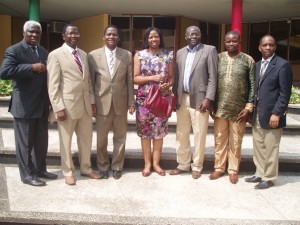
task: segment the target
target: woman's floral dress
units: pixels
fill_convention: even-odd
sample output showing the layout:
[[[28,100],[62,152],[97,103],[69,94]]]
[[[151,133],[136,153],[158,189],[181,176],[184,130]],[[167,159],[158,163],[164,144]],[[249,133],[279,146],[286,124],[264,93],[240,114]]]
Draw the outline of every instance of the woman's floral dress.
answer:
[[[168,128],[168,118],[157,117],[146,108],[144,106],[144,102],[148,94],[149,90],[152,85],[158,86],[160,82],[150,82],[143,85],[138,86],[138,92],[136,98],[136,115],[137,133],[141,138],[150,139],[160,139],[166,136]],[[141,63],[141,76],[149,76],[162,73],[165,74],[165,79],[167,83],[168,80],[168,67],[169,63],[173,61],[173,51],[164,50],[159,54],[153,54],[146,49],[138,52],[137,53]]]

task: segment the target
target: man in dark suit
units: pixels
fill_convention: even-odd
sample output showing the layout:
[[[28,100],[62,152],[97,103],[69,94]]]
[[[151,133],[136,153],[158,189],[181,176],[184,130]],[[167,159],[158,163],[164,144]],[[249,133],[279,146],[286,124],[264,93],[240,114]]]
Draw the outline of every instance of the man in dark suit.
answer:
[[[46,167],[46,159],[48,144],[48,119],[50,104],[47,89],[47,74],[46,65],[48,53],[39,43],[42,31],[40,23],[33,21],[28,21],[24,24],[23,33],[24,40],[12,46],[7,49],[5,55],[0,72],[1,79],[6,80],[13,80],[13,93],[10,103],[9,110],[14,117],[14,128],[16,147],[16,155],[22,182],[34,186],[43,186],[47,183],[37,177],[52,179],[56,179],[58,175],[47,172]]]
[[[253,133],[254,156],[253,157],[256,168],[256,172],[254,176],[245,179],[246,182],[254,183],[258,182],[254,189],[266,189],[273,186],[278,176],[278,164],[279,146],[282,133],[282,128],[286,126],[286,112],[291,94],[292,80],[292,71],[289,62],[283,59],[275,54],[276,48],[276,39],[270,35],[266,35],[261,38],[259,45],[259,50],[262,55],[262,60],[256,64],[256,76],[255,99],[255,103]]]
[[[185,38],[189,45],[179,50],[178,49],[176,60],[176,81],[173,90],[178,96],[177,122],[176,143],[176,148],[178,167],[170,172],[170,175],[177,175],[181,173],[192,169],[192,178],[197,179],[201,176],[201,172],[203,168],[206,138],[208,126],[209,112],[211,104],[215,97],[217,80],[217,73],[218,55],[215,47],[201,43],[201,33],[199,28],[195,26],[191,26],[186,29]],[[189,138],[191,128],[192,126],[195,142],[195,150],[192,157],[191,147]],[[191,162],[193,157],[193,162]]]

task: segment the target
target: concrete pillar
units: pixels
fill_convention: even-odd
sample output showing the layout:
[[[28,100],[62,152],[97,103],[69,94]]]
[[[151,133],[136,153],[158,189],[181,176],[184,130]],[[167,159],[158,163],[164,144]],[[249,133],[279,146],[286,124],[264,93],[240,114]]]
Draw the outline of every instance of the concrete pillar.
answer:
[[[242,25],[243,7],[243,0],[232,0],[232,14],[231,29],[240,33],[241,38],[242,36]],[[240,44],[240,51],[242,47]]]
[[[40,22],[40,0],[29,0],[29,20],[33,20],[39,22]]]

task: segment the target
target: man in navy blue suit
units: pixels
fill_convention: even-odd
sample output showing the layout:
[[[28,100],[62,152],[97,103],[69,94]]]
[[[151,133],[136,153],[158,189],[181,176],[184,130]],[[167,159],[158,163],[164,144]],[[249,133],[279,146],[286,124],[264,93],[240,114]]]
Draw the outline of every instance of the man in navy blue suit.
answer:
[[[273,186],[278,176],[278,164],[279,146],[282,133],[282,128],[286,126],[286,112],[291,94],[292,80],[292,71],[289,62],[283,59],[275,54],[276,48],[276,41],[274,37],[270,35],[266,35],[261,38],[259,45],[259,50],[262,55],[262,60],[256,63],[256,76],[255,99],[255,103],[253,133],[253,141],[254,153],[253,158],[256,168],[256,172],[254,176],[245,179],[246,182],[254,183],[258,182],[254,189],[266,189]]]
[[[46,65],[48,53],[39,43],[41,37],[42,29],[40,23],[33,21],[28,21],[24,24],[23,31],[23,40],[7,49],[5,55],[0,72],[0,78],[4,80],[13,80],[13,92],[10,103],[9,110],[14,117],[14,128],[16,148],[16,155],[22,182],[34,186],[44,186],[46,182],[38,178],[56,179],[58,175],[47,172],[46,167],[46,158],[48,146],[48,119],[50,102],[47,89],[47,74]]]

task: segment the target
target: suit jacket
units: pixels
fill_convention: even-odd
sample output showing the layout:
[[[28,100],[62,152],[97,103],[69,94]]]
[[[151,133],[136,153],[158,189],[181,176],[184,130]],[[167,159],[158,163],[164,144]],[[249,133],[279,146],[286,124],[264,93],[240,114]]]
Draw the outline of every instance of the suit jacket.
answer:
[[[42,117],[44,112],[48,113],[50,104],[47,88],[47,72],[39,73],[32,71],[32,64],[41,62],[46,64],[47,62],[48,53],[46,49],[39,45],[37,47],[39,58],[35,54],[24,39],[22,41],[12,46],[7,49],[5,55],[0,72],[0,78],[4,80],[13,80],[13,91],[10,103],[9,110],[15,118],[29,119]]]
[[[85,109],[87,111],[88,115],[92,116],[91,104],[94,104],[95,102],[90,76],[87,58],[86,54],[83,50],[79,49],[78,50],[79,55],[83,64],[83,75],[81,72],[72,54],[64,43],[61,47],[49,53],[47,69],[49,74],[48,79],[48,83],[49,95],[52,105],[54,112],[57,112],[62,110],[66,110],[67,114],[73,119],[78,119],[82,117]]]
[[[216,91],[217,83],[217,73],[218,55],[216,50],[214,46],[206,45],[200,43],[193,62],[189,84],[190,104],[192,108],[197,109],[202,101],[207,98],[214,101]],[[183,83],[184,73],[187,55],[187,46],[177,51],[176,62],[176,70],[175,77],[176,75],[175,84],[173,90],[174,93],[177,93],[178,97],[178,104],[177,108],[179,108],[182,97],[183,89]]]
[[[292,71],[289,62],[285,60],[278,56],[274,55],[269,64],[267,68],[261,81],[260,81],[259,77],[261,65],[261,60],[256,65],[256,78],[255,95],[255,99],[254,122],[257,114],[257,107],[259,114],[259,121],[262,128],[266,129],[270,129],[269,123],[271,115],[274,114],[280,116],[279,128],[286,127],[286,112],[288,105],[291,93],[292,81]]]
[[[132,68],[132,55],[129,51],[119,48],[116,49],[116,56],[113,75],[110,74],[105,53],[105,48],[103,47],[98,49],[94,50],[88,54],[88,58],[91,76],[95,95],[97,110],[97,114],[102,115],[108,115],[112,104],[114,110],[117,115],[122,115],[127,114],[128,108],[130,106],[134,106],[134,94]]]

